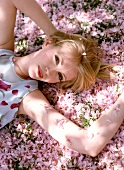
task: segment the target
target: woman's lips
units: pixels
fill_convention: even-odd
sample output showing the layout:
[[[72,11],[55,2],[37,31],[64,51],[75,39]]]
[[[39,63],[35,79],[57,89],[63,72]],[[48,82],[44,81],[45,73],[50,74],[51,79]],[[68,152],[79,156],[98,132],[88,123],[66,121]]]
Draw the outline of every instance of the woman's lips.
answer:
[[[38,64],[38,76],[41,78],[43,78],[43,76],[40,66]]]

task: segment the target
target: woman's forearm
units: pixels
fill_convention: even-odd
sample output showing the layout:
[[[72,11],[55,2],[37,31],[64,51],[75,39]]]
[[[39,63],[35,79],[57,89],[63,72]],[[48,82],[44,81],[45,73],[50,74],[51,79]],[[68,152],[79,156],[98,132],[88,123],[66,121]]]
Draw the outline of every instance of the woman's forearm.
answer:
[[[124,92],[118,99],[110,108],[108,111],[97,120],[86,130],[80,128],[72,122],[64,117],[64,116],[55,111],[51,110],[48,114],[47,121],[50,125],[48,129],[46,129],[53,137],[61,143],[70,148],[84,154],[87,154],[94,157],[98,155],[114,135],[115,134],[122,123],[124,119]],[[55,122],[59,122],[55,124]],[[56,125],[58,124],[59,126]]]
[[[16,8],[25,14],[33,20],[44,32],[47,36],[49,39],[50,35],[51,35],[56,32],[56,29],[45,13],[39,5],[35,0],[11,0]]]
[[[93,151],[93,155],[96,156],[101,151],[114,135],[117,131],[124,119],[124,91],[123,93],[118,99],[111,107],[110,105],[110,109],[103,115],[91,125],[92,126],[88,128],[87,132],[89,140],[87,141],[88,149]],[[94,151],[93,149],[94,147]]]
[[[86,130],[80,128],[75,124],[50,106],[44,95],[38,90],[32,92],[24,98],[22,104],[21,102],[20,108],[25,108],[24,110],[20,110],[20,113],[24,113],[28,115],[32,118],[41,126],[47,131],[48,131],[51,136],[65,146],[78,152],[92,156],[96,156],[104,147],[110,140],[114,135],[118,129],[122,122],[124,118],[124,94],[120,96],[113,106],[102,116],[96,121]]]

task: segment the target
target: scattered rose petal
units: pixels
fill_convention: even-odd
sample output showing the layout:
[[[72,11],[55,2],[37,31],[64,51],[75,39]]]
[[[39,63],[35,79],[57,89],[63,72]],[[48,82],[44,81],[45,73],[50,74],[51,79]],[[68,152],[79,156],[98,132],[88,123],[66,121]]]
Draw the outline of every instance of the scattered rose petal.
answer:
[[[67,92],[61,93],[57,85],[51,84],[43,83],[42,87],[42,91],[49,101],[51,105],[61,113],[84,129],[86,129],[97,119],[106,112],[109,107],[115,102],[122,91],[124,84],[124,47],[123,43],[124,39],[123,34],[124,27],[123,14],[123,8],[124,4],[123,0],[115,1],[109,0],[97,1],[65,0],[61,1],[53,0],[37,0],[37,1],[50,18],[57,29],[70,33],[79,33],[83,36],[89,36],[90,35],[100,42],[100,47],[102,47],[104,52],[102,60],[103,61],[117,66],[113,74],[118,78],[108,81],[97,80],[96,84],[92,87],[90,89],[75,93],[69,90]],[[0,130],[0,170],[19,169],[44,170],[66,170],[71,169],[86,170],[100,170],[104,169],[111,170],[123,170],[124,168],[123,158],[124,152],[124,123],[122,124],[117,132],[99,155],[94,158],[76,152],[67,148],[52,138],[46,131],[30,118],[21,116],[18,116],[4,128]],[[17,10],[17,17],[15,29],[15,55],[17,56],[29,54],[41,48],[42,44],[42,38],[45,39],[45,34],[35,23],[22,13]],[[4,98],[3,92],[8,90],[11,86],[3,81],[0,81],[0,89],[2,98],[0,102],[4,101],[3,96]],[[65,121],[58,120],[58,125],[60,128],[64,128]],[[118,116],[119,106],[116,106],[112,116]],[[94,139],[97,134],[94,132],[88,135],[89,139]],[[56,125],[53,130],[53,136],[61,136],[61,134],[56,133]],[[44,108],[46,114],[51,107],[40,106]],[[67,143],[71,148],[71,143],[70,138],[67,138]],[[11,106],[13,108],[18,107],[18,102]],[[30,91],[30,87],[27,83],[26,89]],[[0,78],[5,78],[1,74]],[[80,42],[84,40],[81,37]],[[108,123],[112,123],[109,119]],[[1,57],[5,55],[2,54]],[[47,122],[49,127],[49,123]],[[92,140],[91,141],[92,146]]]

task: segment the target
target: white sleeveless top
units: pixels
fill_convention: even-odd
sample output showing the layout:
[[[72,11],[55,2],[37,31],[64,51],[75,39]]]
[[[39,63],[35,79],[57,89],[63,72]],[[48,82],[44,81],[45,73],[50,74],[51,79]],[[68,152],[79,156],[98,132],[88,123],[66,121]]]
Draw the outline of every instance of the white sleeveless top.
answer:
[[[12,59],[14,57],[14,53],[12,51],[8,50],[0,49],[0,129],[8,123],[12,121],[15,116],[17,111],[18,111],[18,107],[23,98],[29,93],[34,90],[38,89],[38,82],[34,80],[25,80],[20,78],[16,73]]]

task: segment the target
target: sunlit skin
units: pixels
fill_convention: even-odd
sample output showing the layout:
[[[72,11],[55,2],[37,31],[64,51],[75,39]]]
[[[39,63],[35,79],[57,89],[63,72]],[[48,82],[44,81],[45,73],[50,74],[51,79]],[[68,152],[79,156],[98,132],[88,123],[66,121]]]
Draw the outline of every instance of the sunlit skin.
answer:
[[[50,104],[46,98],[40,90],[37,89],[33,91],[29,91],[27,95],[23,97],[20,104],[18,108],[17,114],[23,114],[27,115],[34,120],[56,140],[63,145],[80,153],[87,154],[94,157],[101,151],[115,134],[122,123],[124,119],[124,92],[120,95],[117,101],[101,116],[95,121],[86,129],[80,128],[74,123],[56,110]],[[15,71],[21,78],[26,79],[30,77],[33,79],[49,82],[50,83],[70,80],[77,77],[77,65],[71,60],[73,56],[68,49],[64,48],[54,47],[49,44],[47,44],[39,51],[23,57],[14,57],[13,60],[15,67]],[[14,28],[17,8],[20,10],[38,24],[43,31],[50,37],[56,30],[50,21],[45,14],[34,0],[0,0],[0,49],[14,50]]]
[[[16,57],[13,59],[15,66],[16,73],[22,78],[26,79],[30,77],[30,78],[46,82],[51,83],[56,83],[56,82],[72,80],[72,79],[76,78],[77,74],[77,64],[70,60],[72,54],[67,50],[66,50],[61,47],[56,47],[52,45],[46,45],[48,46],[44,46],[43,49],[40,50],[24,57]]]

